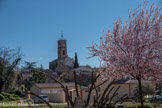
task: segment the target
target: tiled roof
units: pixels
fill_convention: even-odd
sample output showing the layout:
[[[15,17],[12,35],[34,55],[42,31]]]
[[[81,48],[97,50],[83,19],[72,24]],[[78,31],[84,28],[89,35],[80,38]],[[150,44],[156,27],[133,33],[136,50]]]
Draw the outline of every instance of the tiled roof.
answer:
[[[64,57],[62,58],[56,59],[50,62],[50,63],[55,62],[62,60],[70,59],[73,60],[72,58],[68,57]]]
[[[30,78],[32,75],[32,73],[22,73],[22,79],[24,80]]]
[[[62,86],[58,83],[35,83],[35,85],[39,88],[57,88]],[[61,83],[65,86],[69,86],[67,87],[71,86],[75,86],[75,83]]]
[[[134,79],[125,78],[127,79],[120,80],[115,82],[115,84],[134,84],[138,83],[138,81]],[[143,80],[142,79],[142,83],[151,83],[151,81]]]
[[[124,83],[126,83],[130,84],[131,83],[138,83],[138,81],[136,80],[129,80]],[[142,79],[142,83],[151,83],[151,81],[143,80]]]

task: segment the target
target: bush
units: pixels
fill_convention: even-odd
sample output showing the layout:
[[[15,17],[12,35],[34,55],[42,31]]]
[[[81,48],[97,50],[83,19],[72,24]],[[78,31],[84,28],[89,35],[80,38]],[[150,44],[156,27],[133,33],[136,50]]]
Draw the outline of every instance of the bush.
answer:
[[[5,98],[1,93],[0,96],[0,100],[3,100]]]
[[[17,95],[4,92],[3,92],[1,93],[0,94],[0,101],[12,101],[19,100],[21,98]]]
[[[142,85],[142,89],[143,97],[147,95],[154,95],[155,91],[155,87],[152,85],[148,83],[143,83]],[[134,90],[134,95],[137,101],[139,101],[140,98],[138,97],[140,96],[139,89],[139,85],[137,84],[134,88],[133,92]]]

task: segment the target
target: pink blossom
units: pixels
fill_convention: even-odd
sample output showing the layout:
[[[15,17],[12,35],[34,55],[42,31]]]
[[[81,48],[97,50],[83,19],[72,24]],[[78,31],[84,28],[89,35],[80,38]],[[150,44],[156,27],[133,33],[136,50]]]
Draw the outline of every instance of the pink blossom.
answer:
[[[114,24],[114,26],[113,31],[107,30],[106,35],[101,37],[100,45],[93,43],[91,47],[88,47],[89,51],[91,52],[91,56],[99,56],[100,60],[102,61],[101,63],[101,67],[107,69],[103,72],[105,73],[109,76],[117,77],[121,77],[123,75],[129,75],[135,78],[138,78],[151,80],[162,81],[162,27],[162,17],[160,13],[160,9],[158,5],[155,9],[153,3],[149,9],[147,9],[147,1],[143,6],[138,8],[137,8],[132,14],[130,10],[129,19],[129,21],[123,24],[120,18]]]

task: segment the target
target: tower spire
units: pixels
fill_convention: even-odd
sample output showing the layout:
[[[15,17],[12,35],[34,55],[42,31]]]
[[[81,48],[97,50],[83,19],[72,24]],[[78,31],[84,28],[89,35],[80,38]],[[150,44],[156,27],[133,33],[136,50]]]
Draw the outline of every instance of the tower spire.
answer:
[[[61,38],[63,38],[63,33],[61,33]]]
[[[63,30],[61,30],[61,38],[63,38]]]

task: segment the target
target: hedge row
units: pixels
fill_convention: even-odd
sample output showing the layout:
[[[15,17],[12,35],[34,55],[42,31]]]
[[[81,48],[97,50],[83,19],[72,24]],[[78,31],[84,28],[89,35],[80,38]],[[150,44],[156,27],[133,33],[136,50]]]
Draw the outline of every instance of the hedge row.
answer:
[[[0,95],[0,101],[11,101],[20,100],[20,97],[17,95],[4,92],[1,92]]]

